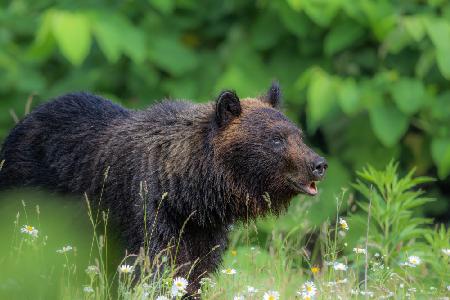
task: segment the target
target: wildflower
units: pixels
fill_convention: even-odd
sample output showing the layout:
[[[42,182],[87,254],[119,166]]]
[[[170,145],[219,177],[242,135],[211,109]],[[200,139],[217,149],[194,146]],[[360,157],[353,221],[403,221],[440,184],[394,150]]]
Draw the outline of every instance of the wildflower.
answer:
[[[119,272],[124,274],[128,274],[133,272],[134,267],[130,265],[124,264],[119,267]]]
[[[55,251],[58,253],[63,254],[72,250],[73,249],[72,246],[68,245],[67,246],[63,246],[62,249],[59,249]]]
[[[169,300],[169,298],[165,296],[159,296],[155,299],[158,300]]]
[[[21,229],[20,231],[23,233],[27,234],[33,237],[33,238],[37,238],[38,234],[38,230],[34,227],[29,225],[24,225]]]
[[[349,279],[345,278],[341,280],[336,281],[338,282],[336,283],[343,284],[344,284],[348,282],[348,280]]]
[[[228,269],[223,269],[221,272],[228,275],[233,275],[237,273],[237,271],[236,270],[231,268],[226,268]]]
[[[241,295],[237,295],[233,297],[233,300],[244,300],[245,299],[244,296]]]
[[[370,291],[360,291],[360,294],[364,296],[373,297],[374,295],[374,293]]]
[[[213,287],[217,284],[208,277],[205,277],[200,280],[200,283],[203,287],[204,285],[208,286]]]
[[[235,250],[231,250],[231,255],[233,256],[237,256],[237,251]]]
[[[450,248],[446,248],[442,249],[443,254],[447,256],[450,256]]]
[[[351,289],[351,294],[354,295],[358,295],[359,293],[359,291],[357,290]]]
[[[362,248],[353,248],[353,252],[355,252],[357,254],[366,254],[366,249]]]
[[[311,268],[311,272],[315,275],[319,273],[320,271],[320,267],[316,266],[314,266]]]
[[[258,292],[259,291],[255,288],[251,286],[247,286],[247,292],[250,294],[254,294]]]
[[[308,281],[304,283],[302,287],[302,293],[311,296],[315,296],[317,289],[315,285],[312,281]]]
[[[345,220],[341,218],[339,218],[339,227],[344,230],[348,231],[349,229],[349,227],[346,221],[347,220]]]
[[[314,297],[306,293],[301,292],[297,292],[298,295],[304,300],[312,300],[312,297]]]
[[[279,298],[279,293],[276,291],[267,291],[269,292],[265,292],[263,298],[265,300],[278,300]]]
[[[347,266],[345,264],[341,263],[335,262],[333,266],[334,269],[340,271],[345,271],[347,270]]]
[[[88,275],[94,275],[99,273],[99,269],[98,267],[94,265],[91,265],[87,267],[85,271]]]
[[[86,286],[83,288],[83,292],[88,293],[94,293],[94,289],[90,286]]]
[[[186,293],[186,288],[188,284],[188,282],[185,278],[181,277],[177,277],[173,280],[172,291],[172,296],[176,297],[177,296],[181,296]]]
[[[421,264],[421,259],[417,256],[410,256],[409,255],[408,260],[404,265],[411,267],[415,267]]]

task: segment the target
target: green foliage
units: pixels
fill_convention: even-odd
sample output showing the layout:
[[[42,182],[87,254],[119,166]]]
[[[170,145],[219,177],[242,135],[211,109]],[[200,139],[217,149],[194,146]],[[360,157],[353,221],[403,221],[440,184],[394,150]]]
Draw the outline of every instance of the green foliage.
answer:
[[[450,182],[450,55],[450,4],[446,1],[301,0],[253,1],[136,0],[130,1],[86,1],[44,0],[36,1],[14,0],[2,4],[0,14],[0,137],[4,138],[13,124],[12,115],[23,116],[23,108],[29,96],[34,95],[33,106],[52,97],[75,90],[89,90],[109,97],[129,107],[144,107],[164,97],[182,98],[203,101],[214,99],[219,90],[232,87],[243,97],[258,95],[266,90],[271,80],[279,79],[284,91],[284,109],[292,120],[302,125],[312,144],[326,150],[325,156],[337,162],[343,172],[328,177],[329,185],[327,194],[338,194],[341,184],[337,179],[368,163],[378,167],[393,159],[400,160],[402,167],[418,166],[417,172],[437,177],[446,182],[442,185],[430,184],[442,208],[448,207],[448,195],[443,195],[442,187]]]
[[[423,196],[424,192],[416,189],[418,185],[433,181],[428,177],[413,177],[414,170],[410,171],[407,175],[400,179],[397,173],[398,169],[398,164],[392,162],[387,165],[385,170],[379,171],[370,166],[358,173],[359,178],[353,187],[365,197],[366,201],[356,203],[366,212],[370,212],[371,219],[374,223],[370,232],[370,238],[374,242],[373,246],[377,248],[383,255],[387,264],[391,259],[395,260],[399,254],[411,250],[411,241],[415,239],[420,238],[427,232],[424,225],[430,224],[433,220],[414,216],[413,209],[421,206],[434,200]]]

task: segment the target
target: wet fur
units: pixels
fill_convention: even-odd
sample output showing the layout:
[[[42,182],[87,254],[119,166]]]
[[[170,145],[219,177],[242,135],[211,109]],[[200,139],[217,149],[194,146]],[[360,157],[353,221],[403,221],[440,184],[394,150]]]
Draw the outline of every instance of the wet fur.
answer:
[[[108,209],[110,218],[129,250],[136,253],[144,242],[144,206],[146,211],[149,228],[155,225],[150,244],[150,257],[154,257],[163,249],[177,241],[183,225],[186,221],[177,258],[177,265],[186,264],[179,273],[185,276],[194,261],[199,259],[190,276],[190,292],[196,291],[200,277],[216,269],[227,246],[227,233],[229,226],[238,220],[260,216],[271,212],[278,213],[287,207],[290,198],[298,192],[286,189],[278,169],[290,168],[289,159],[283,161],[276,152],[264,153],[260,149],[249,152],[249,148],[264,149],[264,141],[270,137],[272,126],[281,126],[284,131],[299,130],[276,109],[280,97],[279,87],[272,88],[264,98],[239,101],[234,93],[222,94],[215,103],[201,104],[171,101],[162,102],[142,111],[127,110],[100,97],[85,93],[67,94],[37,108],[14,128],[4,143],[0,158],[5,161],[0,176],[0,189],[21,186],[39,186],[52,191],[82,195],[86,192],[91,200],[98,204],[102,189],[101,209]],[[291,142],[286,155],[301,155],[297,140]],[[296,171],[307,175],[307,171],[293,163]],[[261,195],[269,193],[271,204]],[[168,193],[166,198],[161,201],[161,195]]]

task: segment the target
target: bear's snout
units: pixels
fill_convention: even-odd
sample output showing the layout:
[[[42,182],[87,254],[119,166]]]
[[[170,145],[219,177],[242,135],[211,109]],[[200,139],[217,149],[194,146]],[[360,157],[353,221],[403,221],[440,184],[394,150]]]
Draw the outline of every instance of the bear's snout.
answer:
[[[327,161],[322,157],[318,157],[314,159],[310,165],[312,175],[314,176],[314,180],[321,180],[324,176],[328,167]]]

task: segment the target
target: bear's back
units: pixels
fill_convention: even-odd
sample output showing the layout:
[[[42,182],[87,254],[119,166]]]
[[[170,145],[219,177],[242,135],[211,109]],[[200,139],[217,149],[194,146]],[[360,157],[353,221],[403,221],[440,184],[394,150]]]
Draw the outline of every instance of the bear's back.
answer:
[[[86,93],[72,93],[57,98],[52,101],[42,104],[25,117],[10,133],[4,142],[0,156],[0,160],[4,160],[3,169],[0,173],[0,187],[27,185],[40,185],[56,187],[61,184],[61,180],[73,176],[74,167],[80,163],[87,163],[86,154],[91,151],[98,136],[103,131],[114,121],[129,118],[131,112],[101,97]]]

